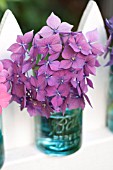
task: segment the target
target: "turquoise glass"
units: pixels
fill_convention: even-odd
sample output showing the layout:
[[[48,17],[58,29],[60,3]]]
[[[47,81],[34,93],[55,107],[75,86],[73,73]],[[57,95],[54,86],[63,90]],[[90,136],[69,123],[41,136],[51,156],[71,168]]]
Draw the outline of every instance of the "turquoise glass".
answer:
[[[61,112],[59,113],[52,113],[49,119],[42,117],[37,116],[35,119],[35,128],[36,145],[38,149],[47,154],[53,156],[63,156],[71,154],[75,152],[81,147],[82,137],[82,110],[80,109],[77,109],[73,110],[66,110],[64,117]]]
[[[111,66],[109,78],[109,86],[108,97],[108,101],[107,116],[107,125],[109,129],[113,132],[113,66]]]
[[[2,127],[2,116],[0,114],[0,170],[4,162],[4,145],[3,140]]]

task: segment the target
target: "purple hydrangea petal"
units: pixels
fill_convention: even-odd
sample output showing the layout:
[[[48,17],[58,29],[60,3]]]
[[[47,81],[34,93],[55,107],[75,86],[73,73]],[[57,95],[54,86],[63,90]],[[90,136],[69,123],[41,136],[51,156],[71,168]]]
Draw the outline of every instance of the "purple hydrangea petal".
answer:
[[[54,86],[52,87],[48,87],[46,88],[47,94],[47,96],[52,97],[50,96],[55,96],[56,91],[56,87]]]
[[[68,46],[65,46],[65,47],[62,53],[62,57],[65,59],[69,59],[74,55],[74,51]]]
[[[4,76],[0,75],[0,83],[2,83],[6,81],[6,78]]]
[[[23,35],[17,35],[17,37],[16,42],[21,43],[22,43],[22,41]]]
[[[74,26],[66,22],[62,22],[59,26],[58,31],[61,32],[71,32],[71,30],[73,27]]]
[[[5,59],[0,62],[2,62],[5,69],[7,70],[11,67],[12,69],[13,62],[9,59]]]
[[[77,68],[83,68],[85,61],[83,59],[77,58],[75,62],[73,62],[72,67],[72,68],[76,69]]]
[[[51,102],[54,108],[56,108],[62,105],[63,101],[63,100],[60,96],[56,96],[52,98]]]
[[[49,49],[49,54],[58,53],[60,53],[62,49],[62,45],[60,44],[54,44],[56,45],[51,45],[51,49]]]
[[[39,101],[45,101],[45,96],[46,94],[44,90],[39,91],[41,92],[37,92],[36,100],[37,99]]]
[[[24,43],[28,44],[29,43],[32,41],[33,37],[33,31],[30,31],[24,34]]]
[[[52,76],[48,79],[48,85],[51,86],[55,86],[56,84],[56,78]]]
[[[93,82],[88,78],[87,79],[87,83],[91,88],[95,88],[93,86]]]
[[[68,69],[71,67],[72,63],[70,60],[62,60],[60,63],[60,64],[59,68]]]
[[[61,94],[62,96],[67,97],[69,93],[70,89],[69,85],[68,84],[66,85],[60,85],[58,89],[58,90]]]
[[[86,35],[87,38],[89,43],[93,42],[97,42],[99,38],[99,35],[97,29],[94,29],[94,30],[87,32]]]
[[[49,61],[53,61],[57,59],[58,59],[58,58],[60,54],[59,53],[55,53],[49,56]]]
[[[84,109],[85,105],[85,103],[83,99],[84,98],[78,97],[76,98],[71,98],[69,102],[69,108],[70,110],[80,108]]]
[[[50,27],[46,26],[42,27],[42,28],[38,33],[43,37],[47,37],[53,35],[53,31]]]
[[[98,43],[93,43],[95,44],[91,44],[92,48],[92,51],[94,55],[102,55],[104,52],[103,46],[102,45]]]
[[[55,71],[59,70],[60,61],[59,63],[59,61],[53,61],[50,65],[51,70]]]
[[[57,29],[61,23],[61,21],[59,17],[57,16],[52,12],[50,16],[48,18],[46,22],[47,22],[47,25],[53,29]]]
[[[85,93],[84,96],[87,101],[91,107],[92,107],[91,103],[87,95]]]
[[[38,69],[38,75],[42,75],[43,74],[47,71],[48,67],[49,66],[43,65]]]
[[[69,44],[72,49],[77,53],[81,51],[80,50],[76,44],[75,43],[71,43]]]
[[[95,66],[98,67],[100,67],[101,66],[98,60],[95,61]]]

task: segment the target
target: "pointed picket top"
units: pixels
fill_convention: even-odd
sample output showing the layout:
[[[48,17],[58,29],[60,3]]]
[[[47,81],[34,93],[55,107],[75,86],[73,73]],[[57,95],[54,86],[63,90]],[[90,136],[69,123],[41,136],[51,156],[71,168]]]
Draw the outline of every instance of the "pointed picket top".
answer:
[[[100,56],[99,61],[102,66],[101,67],[97,69],[97,75],[96,77],[92,77],[92,81],[94,82],[94,90],[89,89],[88,95],[91,100],[92,106],[93,104],[93,109],[88,106],[88,103],[84,111],[84,131],[88,131],[98,129],[104,127],[106,122],[106,117],[107,99],[108,86],[109,80],[108,81],[109,73],[109,68],[104,66],[107,61],[106,62],[102,56],[101,58]],[[97,5],[93,0],[90,0],[84,12],[79,25],[78,30],[84,32],[82,33],[86,33],[88,31],[94,30],[96,27],[99,34],[100,41],[104,46],[106,43],[107,37],[105,28],[103,20],[101,14]]]
[[[34,129],[33,131],[34,122],[33,118],[31,118],[28,114],[26,110],[22,111],[20,111],[18,104],[13,102],[13,103],[9,105],[6,109],[4,109],[2,114],[3,116],[3,127],[4,139],[5,149],[10,149],[28,145],[33,143],[34,141]],[[10,47],[9,46],[16,42],[17,35],[22,35],[22,32],[18,24],[16,19],[10,10],[6,10],[6,11],[2,19],[0,26],[0,59],[4,59],[9,58],[11,53],[8,51],[6,50]],[[20,140],[21,139],[23,140]]]
[[[81,31],[83,31],[85,34],[87,31],[94,30],[96,27],[99,33],[100,40],[103,45],[105,45],[106,39],[107,37],[104,24],[101,13],[95,1],[91,0],[90,0],[82,16],[81,20],[79,24],[78,30]]]
[[[11,44],[15,43],[17,35],[22,35],[22,32],[13,14],[10,10],[6,10],[6,11],[1,21],[0,26],[0,59],[9,58],[10,54],[11,53],[7,51],[7,50]]]

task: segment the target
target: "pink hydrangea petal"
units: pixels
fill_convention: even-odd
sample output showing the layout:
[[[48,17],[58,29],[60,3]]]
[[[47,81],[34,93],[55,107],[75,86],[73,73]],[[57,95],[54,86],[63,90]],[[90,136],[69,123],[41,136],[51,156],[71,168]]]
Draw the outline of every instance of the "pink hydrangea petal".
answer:
[[[17,49],[21,46],[19,44],[15,43],[11,45],[8,49],[8,51],[10,51],[16,53]]]
[[[32,57],[36,57],[38,54],[39,49],[36,47],[32,46],[30,50],[29,55]]]
[[[56,35],[53,35],[49,37],[48,38],[49,42],[50,40],[51,45],[60,44],[61,44],[61,40],[59,34],[54,34]]]
[[[7,70],[3,69],[1,73],[0,71],[0,76],[2,76],[7,77],[9,73]]]
[[[47,97],[48,95],[50,97],[55,95],[56,91],[56,87],[54,86],[52,87],[47,87],[46,89],[47,93]]]
[[[87,79],[87,83],[91,88],[95,88],[93,86],[93,82],[88,78]]]
[[[65,59],[69,59],[74,55],[74,51],[70,48],[72,47],[66,46],[65,47],[62,53],[62,57]]]
[[[40,53],[38,54],[45,54],[45,56],[48,52],[48,48],[46,47],[40,47],[38,52]]]
[[[45,91],[41,91],[37,93],[36,99],[39,101],[45,101],[45,94],[46,96]]]
[[[35,116],[39,114],[40,116],[40,113],[37,108],[31,107],[29,104],[27,107],[27,110],[30,116]]]
[[[72,49],[76,52],[80,52],[80,50],[76,44],[75,43],[71,43],[69,44]]]
[[[77,68],[82,68],[85,63],[86,62],[82,59],[78,58],[78,60],[77,58],[75,62],[73,62],[72,67],[76,69]]]
[[[76,42],[78,45],[82,43],[83,41],[85,44],[86,40],[86,39],[84,35],[82,34],[84,33],[78,33],[75,38]]]
[[[84,79],[80,82],[80,86],[82,90],[82,93],[87,93],[88,89],[86,82],[85,84],[85,79]],[[79,95],[81,95],[80,93]]]
[[[22,73],[23,73],[27,72],[30,68],[31,64],[30,62],[26,62],[22,68]]]
[[[96,42],[99,38],[97,29],[95,29],[86,33],[86,38],[87,36],[88,42],[92,43],[90,42]]]
[[[56,45],[51,45],[51,48],[53,49],[49,50],[50,55],[51,54],[56,53],[60,53],[62,49],[62,45],[60,44],[54,44]]]
[[[48,26],[52,28],[53,29],[57,29],[61,23],[61,21],[59,17],[57,16],[52,12],[50,16],[48,18],[46,22]]]
[[[38,71],[38,75],[40,75],[46,72],[48,68],[49,67],[45,65],[41,65],[43,66],[39,67]]]
[[[27,44],[31,42],[33,37],[33,31],[28,31],[30,32],[25,33],[23,37],[24,37],[24,42]]]
[[[5,77],[0,75],[0,83],[2,83],[6,81],[6,78]]]
[[[96,68],[94,67],[92,67],[88,65],[87,68],[89,69],[91,74],[96,75]]]
[[[55,71],[59,70],[60,62],[58,61],[54,61],[49,65],[51,69],[51,70]]]
[[[6,92],[5,93],[4,91],[0,93],[0,106],[4,108],[6,108],[8,105],[11,98],[11,95]]]
[[[81,95],[81,90],[79,86],[77,86],[77,90],[80,97]]]
[[[7,92],[7,88],[4,84],[0,84],[0,92]]]
[[[53,35],[53,31],[50,27],[46,26],[42,27],[42,28],[38,33],[43,37],[47,37]]]
[[[70,89],[70,87],[66,84],[62,85],[60,85],[58,89],[58,90],[61,94],[63,96],[67,97],[69,93]]]
[[[94,54],[99,55],[102,55],[104,52],[103,46],[102,45],[98,43],[93,43],[95,44],[91,44],[92,48],[93,55]]]
[[[82,69],[78,72],[77,76],[77,80],[80,81],[83,79],[83,74],[84,76],[83,69]]]
[[[73,27],[74,26],[66,22],[62,22],[59,27],[58,30],[60,32],[71,32],[71,30]]]
[[[56,83],[56,77],[53,77],[53,76],[48,79],[48,84],[49,86],[53,86],[56,85],[57,81]]]
[[[3,65],[1,61],[0,64],[0,73],[3,69]]]
[[[77,87],[77,83],[76,78],[75,76],[71,81],[71,83],[75,89]]]
[[[98,60],[95,61],[95,66],[98,67],[100,67],[100,64]]]
[[[54,108],[56,108],[62,105],[63,101],[63,100],[60,96],[56,96],[52,98],[51,102]]]
[[[93,58],[88,61],[88,65],[92,66],[93,68],[95,65],[95,60],[96,62],[95,58]]]
[[[63,44],[66,44],[69,39],[69,35],[64,35],[66,36],[62,36],[62,40]]]
[[[53,61],[57,59],[58,59],[59,55],[59,53],[55,53],[49,56],[49,61]]]
[[[91,103],[87,95],[85,93],[84,96],[87,101],[91,107],[92,107]]]
[[[36,45],[40,47],[45,47],[50,41],[50,37],[46,38],[48,37],[40,39],[38,39],[36,41]]]
[[[3,61],[2,59],[3,66],[4,64],[4,69],[8,69],[7,70],[10,68],[12,68],[12,66],[13,62],[9,59],[4,59]]]
[[[81,98],[73,98],[75,99],[71,99],[69,103],[69,108],[70,110],[80,108],[84,109],[85,105],[85,103],[83,99]]]
[[[30,81],[33,86],[36,87],[36,78],[32,76],[31,77]]]
[[[60,64],[59,68],[68,69],[71,67],[72,63],[70,60],[62,60],[60,63]]]
[[[22,41],[23,35],[17,35],[17,37],[16,42],[21,43],[22,43]]]

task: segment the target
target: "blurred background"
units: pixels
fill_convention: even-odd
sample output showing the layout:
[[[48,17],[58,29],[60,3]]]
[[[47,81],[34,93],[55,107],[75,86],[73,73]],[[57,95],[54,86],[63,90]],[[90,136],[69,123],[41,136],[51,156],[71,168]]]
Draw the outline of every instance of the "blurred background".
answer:
[[[0,0],[0,19],[2,18],[4,11],[8,8],[13,12],[18,21],[23,32],[23,33],[33,29],[34,29],[36,33],[41,27],[45,25],[45,21],[52,11],[62,19],[62,21],[66,21],[75,26],[74,29],[75,30],[76,30],[83,11],[85,8],[89,0]],[[95,0],[100,8],[102,13],[102,16],[105,18],[110,18],[113,14],[113,0]]]

